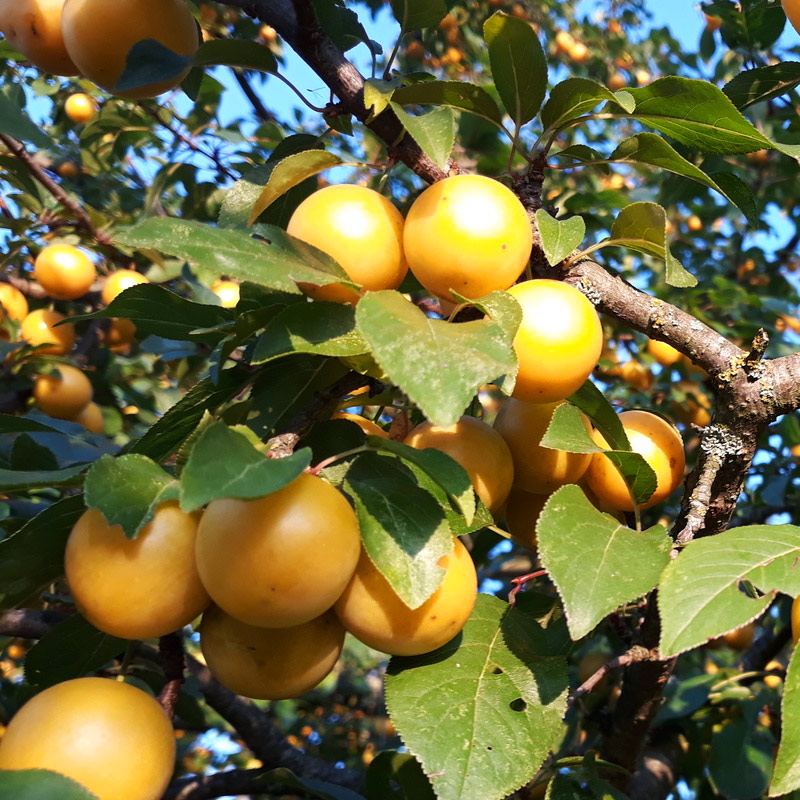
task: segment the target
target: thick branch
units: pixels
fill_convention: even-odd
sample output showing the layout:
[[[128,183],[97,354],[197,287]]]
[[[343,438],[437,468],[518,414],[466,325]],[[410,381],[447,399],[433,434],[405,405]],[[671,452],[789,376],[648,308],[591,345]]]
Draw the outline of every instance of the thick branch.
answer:
[[[364,123],[387,145],[389,155],[407,165],[422,178],[430,183],[447,177],[447,173],[434,164],[411,137],[407,135],[397,117],[388,109],[374,119],[370,119],[370,110],[366,109],[363,102],[364,78],[317,22],[311,3],[306,0],[297,0],[293,3],[283,0],[221,0],[224,4],[240,8],[250,15],[272,26],[325,83],[339,100],[340,110],[352,115]]]
[[[256,757],[268,768],[286,767],[300,777],[320,779],[355,790],[359,789],[363,781],[363,775],[350,769],[338,769],[325,761],[306,755],[289,744],[263,711],[250,701],[233,693],[216,681],[209,670],[190,656],[188,662],[190,673],[197,679],[206,702],[235,729]]]

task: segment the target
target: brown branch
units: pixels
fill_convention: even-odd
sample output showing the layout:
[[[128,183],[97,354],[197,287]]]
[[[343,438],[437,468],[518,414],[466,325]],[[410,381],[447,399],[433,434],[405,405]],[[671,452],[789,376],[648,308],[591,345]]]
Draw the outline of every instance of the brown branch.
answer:
[[[0,636],[28,639],[40,639],[56,625],[66,619],[66,615],[60,612],[52,610],[24,609],[17,609],[6,612],[0,616]]]
[[[309,797],[305,794],[298,794],[298,789],[294,787],[287,787],[264,781],[264,775],[267,769],[236,769],[205,776],[181,778],[171,783],[161,800],[205,800],[222,796],[234,795],[239,796],[253,794],[275,796]]]
[[[183,640],[181,632],[176,632],[161,637],[159,641],[159,653],[161,665],[167,680],[158,697],[158,701],[171,719],[174,717],[175,709],[182,684],[184,683],[185,656],[183,646]]]
[[[43,287],[37,283],[26,279],[11,275],[1,275],[0,281],[7,283],[19,290],[22,294],[28,298],[40,300],[49,299],[49,295]]]
[[[363,774],[349,769],[338,769],[327,762],[305,754],[291,745],[263,711],[250,701],[237,695],[221,685],[213,676],[209,670],[192,657],[188,657],[188,669],[197,680],[206,702],[235,729],[247,746],[266,768],[286,767],[300,777],[320,779],[358,791],[363,782]]]
[[[93,237],[99,243],[107,245],[111,242],[109,237],[94,225],[83,207],[69,196],[59,184],[49,176],[27,151],[22,143],[7,135],[0,133],[0,140],[5,146],[25,167],[35,180],[41,184],[54,198],[61,205],[75,217],[77,226]]]
[[[316,394],[311,404],[290,420],[282,431],[268,440],[270,448],[268,455],[273,458],[280,458],[291,455],[300,440],[309,433],[316,421],[325,415],[338,400],[364,386],[370,386],[370,395],[379,394],[384,388],[382,383],[373,378],[351,371],[336,381],[328,388]]]
[[[579,686],[568,701],[569,707],[583,696],[591,692],[594,688],[607,674],[620,668],[629,666],[634,663],[641,661],[659,661],[658,651],[639,646],[635,646],[619,656],[609,660]]]
[[[271,122],[276,120],[275,115],[270,112],[264,105],[250,83],[246,74],[239,70],[232,68],[233,75],[246,97],[250,103],[257,118],[263,122]]]

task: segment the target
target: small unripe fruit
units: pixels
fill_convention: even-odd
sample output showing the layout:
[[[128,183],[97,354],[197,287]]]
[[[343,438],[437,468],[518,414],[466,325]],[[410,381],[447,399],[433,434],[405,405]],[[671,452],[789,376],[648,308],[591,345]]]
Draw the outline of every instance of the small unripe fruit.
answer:
[[[99,434],[103,434],[105,427],[105,421],[100,407],[94,402],[90,402],[72,419],[92,433]]]
[[[567,53],[575,44],[575,38],[567,31],[558,31],[555,36],[556,49],[558,53]]]
[[[204,658],[215,677],[231,691],[250,698],[275,700],[298,697],[314,688],[333,668],[341,652],[344,640],[345,630],[335,614],[328,612],[301,625],[276,629],[260,628],[243,623],[213,606],[204,614],[200,628],[200,643]]]
[[[92,386],[85,374],[77,368],[63,364],[58,364],[58,374],[40,375],[36,377],[33,393],[37,407],[51,417],[63,419],[72,419],[83,410],[92,398]]]
[[[0,305],[3,307],[0,310],[0,320],[5,316],[11,319],[21,322],[28,315],[28,305],[27,300],[24,295],[20,291],[10,284],[0,282]]]
[[[322,478],[308,474],[302,474],[284,488],[256,500],[218,499],[211,502],[203,515],[197,536],[197,563],[201,578],[214,602],[229,614],[244,622],[261,627],[292,627],[318,617],[333,605],[353,575],[360,553],[360,533],[357,518],[345,497]]]
[[[456,424],[446,427],[437,426],[427,421],[415,427],[405,439],[405,443],[418,449],[435,448],[444,452],[461,465],[467,472],[478,496],[493,515],[501,509],[507,498],[513,482],[514,470],[511,452],[500,434],[490,426],[474,417],[462,416]]]
[[[625,381],[640,392],[646,392],[651,388],[654,380],[653,375],[648,368],[635,359],[630,359],[618,368],[617,373]]]
[[[211,290],[220,300],[220,305],[225,308],[233,308],[238,304],[240,297],[240,288],[238,284],[232,281],[218,280],[212,285]]]
[[[69,323],[53,327],[65,319],[64,315],[48,309],[38,309],[28,314],[21,323],[21,338],[32,346],[50,345],[38,351],[40,354],[65,355],[71,350],[74,343],[75,335],[74,325]]]
[[[693,214],[688,218],[687,222],[687,226],[690,231],[694,232],[698,232],[703,229],[703,225],[702,221],[698,216]]]
[[[62,10],[65,0],[0,0],[0,29],[11,46],[20,52],[35,66],[54,75],[73,76],[80,72],[68,55],[61,29]]]
[[[304,200],[294,212],[287,227],[288,233],[320,249],[336,260],[350,278],[365,290],[396,289],[402,282],[408,269],[403,250],[403,217],[391,202],[374,190],[361,186],[341,184],[331,185],[317,191]],[[335,283],[319,287],[304,284],[299,288],[316,300],[356,303],[360,296],[358,292],[341,284]]]
[[[683,443],[677,430],[658,415],[644,411],[633,410],[622,412],[619,416],[633,451],[639,453],[656,473],[657,487],[651,498],[639,506],[645,510],[665,500],[682,482],[685,463]],[[633,502],[623,478],[612,462],[601,452],[593,456],[586,474],[586,480],[590,488],[601,502],[613,508],[624,511],[633,511]],[[608,450],[608,445],[602,434],[594,430],[591,435],[598,446]]]
[[[542,447],[539,443],[544,435],[560,402],[549,404],[526,403],[512,398],[503,404],[493,425],[501,435],[510,449],[514,465],[514,486],[528,492],[546,495],[563,485],[577,483],[586,471],[592,459],[592,454],[571,453]],[[584,416],[583,421],[587,431],[591,429],[588,421]]]
[[[97,509],[88,509],[73,527],[68,540],[65,557],[66,577],[78,609],[97,628],[109,634],[128,639],[145,639],[159,637],[183,627],[201,614],[211,601],[200,580],[194,557],[199,515],[182,512],[176,501],[167,501],[158,506],[152,519],[134,539],[127,539],[120,525],[110,525]]]
[[[773,689],[779,689],[783,682],[781,675],[766,675],[764,678],[764,682],[767,687]],[[778,661],[772,660],[764,667],[765,671],[785,672],[784,666]]]
[[[176,745],[170,721],[157,701],[145,692],[127,683],[101,678],[88,677],[70,680],[57,684],[36,695],[23,706],[11,720],[0,743],[0,770],[20,770],[43,769],[58,772],[80,783],[101,800],[159,800],[173,773]]]
[[[37,281],[52,297],[64,300],[77,299],[88,292],[96,277],[96,270],[93,262],[84,252],[70,245],[53,244],[43,248],[34,262],[34,276]]]
[[[336,412],[331,417],[332,420],[343,419],[352,422],[357,425],[363,430],[365,434],[378,436],[389,439],[388,433],[374,422],[359,415],[346,412]]]
[[[564,399],[579,389],[587,379],[598,362],[603,345],[603,335],[601,323],[592,303],[578,289],[559,281],[537,279],[514,285],[508,292],[521,304],[523,318],[513,343],[519,362],[519,370],[513,394],[516,399],[537,403],[549,403]]]
[[[198,29],[190,8],[184,0],[116,0],[112,4],[105,0],[65,0],[62,17],[62,32],[68,53],[83,75],[108,91],[113,91],[123,73],[129,52],[135,43],[147,39],[154,39],[174,52],[184,56],[193,56],[199,45]],[[154,97],[178,85],[189,72],[188,66],[184,73],[169,79],[118,92],[119,96],[135,99]]]
[[[64,109],[67,116],[71,121],[77,124],[82,124],[87,122],[97,113],[97,103],[92,97],[84,93],[76,93],[69,96],[65,103]]]
[[[453,553],[442,557],[438,563],[446,572],[443,583],[427,601],[414,610],[409,609],[398,596],[364,551],[361,556],[355,574],[335,606],[335,611],[347,630],[368,646],[392,655],[417,655],[434,650],[447,642],[460,632],[470,615],[475,602],[477,587],[477,576],[471,557],[462,543],[455,539]]]
[[[403,238],[409,266],[415,276],[428,291],[446,300],[455,301],[451,289],[468,298],[479,298],[493,291],[508,289],[523,271],[529,259],[532,246],[532,229],[526,212],[520,201],[507,187],[495,180],[479,175],[457,175],[434,183],[416,199],[407,215]]]
[[[134,270],[119,270],[110,274],[107,278],[103,286],[101,293],[101,297],[104,303],[109,304],[121,293],[125,290],[137,284],[149,282],[145,276]]]

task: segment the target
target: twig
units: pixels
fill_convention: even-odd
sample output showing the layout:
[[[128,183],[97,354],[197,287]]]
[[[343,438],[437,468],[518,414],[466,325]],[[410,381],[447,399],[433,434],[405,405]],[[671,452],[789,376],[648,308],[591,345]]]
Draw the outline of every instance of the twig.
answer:
[[[658,651],[639,646],[634,646],[625,653],[608,661],[580,685],[568,700],[568,707],[587,694],[610,672],[640,661],[658,661],[660,657]]]
[[[250,103],[256,116],[263,122],[268,122],[275,121],[276,117],[265,107],[250,83],[246,74],[239,70],[232,68],[233,75]]]
[[[56,625],[67,618],[65,614],[52,610],[18,609],[5,612],[0,618],[0,636],[28,639],[40,639]]]
[[[13,155],[22,163],[32,176],[36,180],[66,209],[75,217],[77,227],[81,228],[98,242],[105,245],[111,244],[110,238],[93,224],[85,210],[66,193],[62,187],[49,176],[27,151],[22,143],[7,135],[0,133],[0,140]]]
[[[521,591],[527,582],[538,577],[541,577],[547,574],[547,570],[543,569],[540,569],[521,576],[513,578],[510,581],[513,587],[509,593],[508,601],[511,606],[515,604],[517,594]]]
[[[184,682],[185,657],[181,632],[176,632],[161,637],[159,641],[159,654],[162,667],[167,680],[158,697],[158,701],[172,720],[181,687]]]

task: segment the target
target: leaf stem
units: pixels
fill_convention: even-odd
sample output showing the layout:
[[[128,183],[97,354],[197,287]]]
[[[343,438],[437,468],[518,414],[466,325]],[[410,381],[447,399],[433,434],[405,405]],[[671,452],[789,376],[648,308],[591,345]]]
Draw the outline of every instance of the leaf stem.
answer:
[[[320,462],[315,466],[309,469],[308,472],[313,475],[318,475],[325,468],[336,462],[345,458],[365,452],[373,451],[376,448],[373,448],[368,445],[363,445],[358,447],[336,454],[327,458]]]

